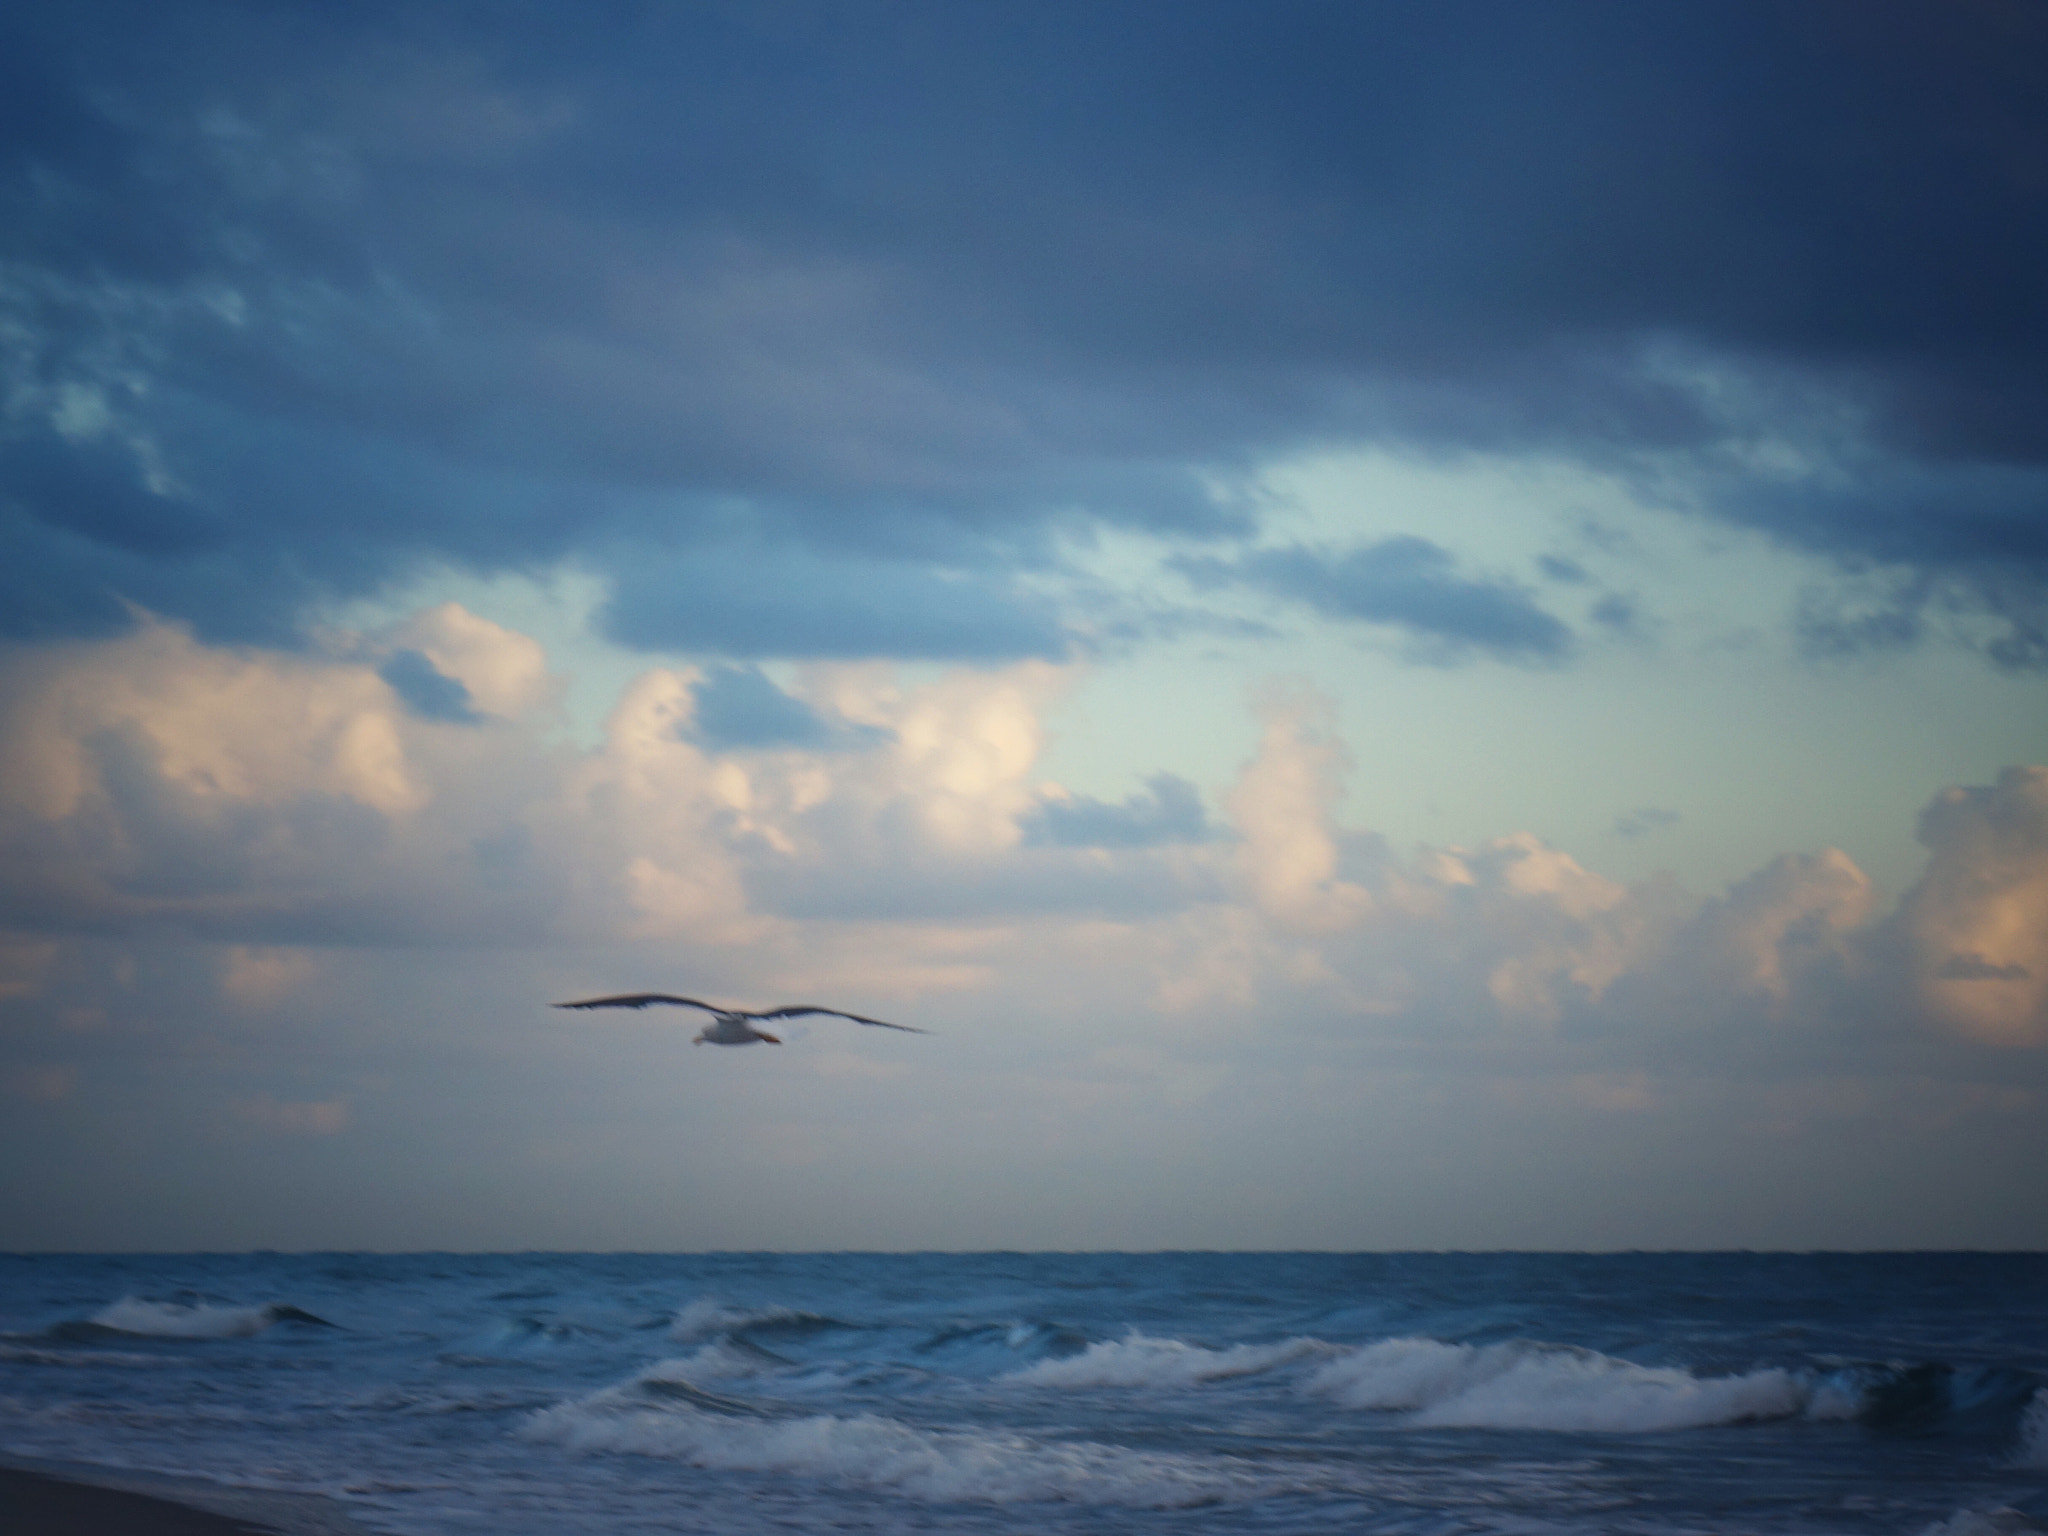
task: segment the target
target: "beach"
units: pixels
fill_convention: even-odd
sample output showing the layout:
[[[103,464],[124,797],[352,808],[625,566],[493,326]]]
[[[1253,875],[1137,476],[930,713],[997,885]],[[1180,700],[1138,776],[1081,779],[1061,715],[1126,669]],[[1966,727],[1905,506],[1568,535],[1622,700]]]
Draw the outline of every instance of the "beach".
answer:
[[[318,1496],[220,1488],[192,1479],[137,1475],[74,1464],[14,1461],[0,1464],[0,1524],[10,1536],[368,1536],[333,1502]]]

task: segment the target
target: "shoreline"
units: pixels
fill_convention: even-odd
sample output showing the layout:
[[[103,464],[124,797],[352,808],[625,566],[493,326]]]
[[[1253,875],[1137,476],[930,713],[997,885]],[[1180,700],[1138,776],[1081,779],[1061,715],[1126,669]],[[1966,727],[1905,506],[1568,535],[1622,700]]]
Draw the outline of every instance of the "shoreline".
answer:
[[[375,1536],[336,1500],[319,1494],[233,1488],[194,1478],[67,1461],[0,1455],[0,1522],[12,1536],[232,1536]]]

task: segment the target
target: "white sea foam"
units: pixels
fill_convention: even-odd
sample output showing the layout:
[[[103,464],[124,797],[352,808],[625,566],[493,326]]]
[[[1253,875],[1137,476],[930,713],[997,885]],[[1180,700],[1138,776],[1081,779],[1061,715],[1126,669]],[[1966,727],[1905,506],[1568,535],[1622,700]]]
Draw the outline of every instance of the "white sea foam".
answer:
[[[1461,1345],[1420,1338],[1395,1338],[1353,1350],[1321,1367],[1307,1387],[1352,1408],[1408,1412],[1417,1426],[1608,1432],[1660,1431],[1792,1416],[1806,1409],[1809,1386],[1787,1371],[1769,1368],[1737,1376],[1699,1377],[1680,1369],[1646,1367],[1588,1350],[1520,1341],[1482,1346]]]
[[[2048,1468],[2048,1387],[2036,1391],[2021,1419],[2018,1445],[2012,1463],[2017,1466],[2031,1468]]]
[[[749,1314],[726,1306],[713,1298],[706,1297],[690,1302],[677,1313],[670,1326],[670,1335],[681,1342],[712,1336],[726,1331],[748,1320]]]
[[[270,1327],[278,1318],[278,1312],[270,1306],[238,1307],[151,1301],[127,1296],[105,1307],[90,1320],[100,1326],[129,1334],[173,1338],[220,1338],[252,1336]]]
[[[526,1439],[558,1443],[578,1452],[620,1452],[672,1459],[711,1470],[779,1473],[877,1489],[936,1502],[1006,1503],[1059,1500],[1150,1509],[1187,1507],[1274,1491],[1279,1485],[1226,1457],[1189,1457],[1142,1453],[1093,1442],[1037,1442],[1021,1436],[954,1429],[922,1429],[876,1414],[776,1416],[733,1401],[722,1412],[699,1405],[720,1401],[670,1372],[644,1373],[633,1382],[532,1414],[518,1431]],[[687,1396],[651,1404],[646,1400],[650,1383]]]
[[[1155,1338],[1134,1332],[1122,1340],[1095,1343],[1078,1355],[1040,1361],[1005,1378],[1012,1382],[1038,1386],[1183,1388],[1214,1380],[1258,1374],[1308,1356],[1328,1353],[1333,1347],[1311,1338],[1295,1338],[1272,1344],[1246,1344],[1215,1350],[1169,1338]]]

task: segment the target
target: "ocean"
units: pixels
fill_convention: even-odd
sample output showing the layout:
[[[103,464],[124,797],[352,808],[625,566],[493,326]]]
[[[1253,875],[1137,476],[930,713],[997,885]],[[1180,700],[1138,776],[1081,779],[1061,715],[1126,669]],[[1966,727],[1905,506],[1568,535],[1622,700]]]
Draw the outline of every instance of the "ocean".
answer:
[[[2048,1256],[1984,1254],[848,1254],[0,1256],[0,1452],[178,1474],[236,1487],[331,1494],[365,1527],[407,1536],[588,1532],[1369,1533],[1896,1533],[1971,1536],[2048,1529]]]

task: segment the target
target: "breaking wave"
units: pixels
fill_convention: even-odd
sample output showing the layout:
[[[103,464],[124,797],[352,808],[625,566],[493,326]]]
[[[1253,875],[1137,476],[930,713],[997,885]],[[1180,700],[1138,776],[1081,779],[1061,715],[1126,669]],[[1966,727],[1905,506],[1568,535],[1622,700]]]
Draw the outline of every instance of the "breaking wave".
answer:
[[[752,1309],[732,1308],[713,1298],[701,1298],[681,1308],[668,1328],[671,1336],[681,1343],[720,1337],[745,1338],[752,1336],[801,1336],[855,1326],[830,1317],[783,1307]]]
[[[2048,1468],[2048,1387],[2035,1392],[2021,1419],[2018,1446],[2012,1462],[2016,1466],[2030,1468]]]
[[[1806,1411],[1814,1397],[1810,1381],[1774,1367],[1733,1376],[1701,1377],[1681,1369],[1646,1367],[1586,1349],[1522,1341],[1479,1346],[1398,1337],[1352,1350],[1322,1366],[1307,1382],[1308,1389],[1355,1409],[1408,1412],[1417,1426],[1631,1433],[1674,1430],[1795,1416]]]
[[[1227,1457],[1189,1457],[1139,1452],[1094,1442],[1043,1442],[1012,1434],[921,1428],[871,1412],[853,1415],[785,1413],[702,1390],[677,1373],[678,1362],[653,1368],[623,1385],[534,1413],[518,1431],[526,1439],[562,1444],[572,1451],[628,1453],[676,1460],[710,1470],[787,1474],[852,1485],[938,1502],[1006,1503],[1064,1501],[1142,1508],[1183,1508],[1272,1493],[1276,1483]]]
[[[1242,1344],[1216,1351],[1175,1339],[1150,1337],[1133,1331],[1125,1340],[1094,1343],[1078,1355],[1042,1360],[1005,1378],[1009,1381],[1029,1385],[1065,1387],[1187,1387],[1210,1381],[1253,1375],[1308,1357],[1330,1353],[1334,1347],[1311,1338],[1294,1338],[1272,1344]]]
[[[255,1336],[281,1322],[320,1327],[334,1327],[330,1322],[297,1308],[280,1304],[257,1306],[219,1306],[201,1302],[157,1301],[128,1296],[108,1305],[90,1319],[91,1328],[135,1336],[192,1339],[212,1339]]]
[[[913,1347],[920,1356],[941,1356],[963,1361],[972,1359],[997,1367],[1009,1365],[1020,1355],[1030,1357],[1059,1357],[1079,1354],[1088,1347],[1088,1339],[1076,1330],[1054,1322],[1042,1320],[1020,1320],[1003,1323],[955,1323],[936,1330]]]

